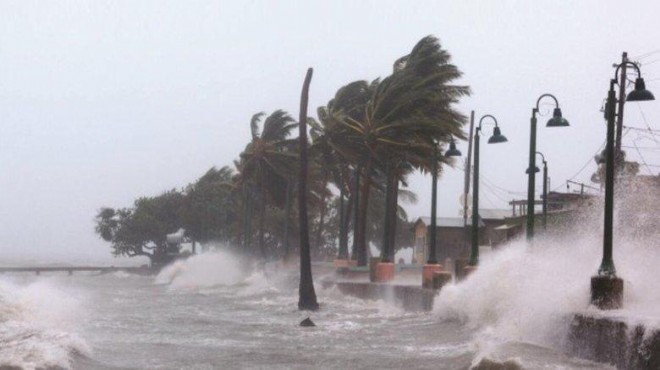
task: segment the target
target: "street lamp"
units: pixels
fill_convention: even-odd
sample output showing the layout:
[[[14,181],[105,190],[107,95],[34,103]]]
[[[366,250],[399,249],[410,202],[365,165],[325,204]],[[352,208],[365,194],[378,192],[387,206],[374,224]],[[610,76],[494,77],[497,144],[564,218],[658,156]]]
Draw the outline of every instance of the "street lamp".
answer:
[[[547,207],[548,199],[547,201],[548,195],[547,191],[548,181],[548,176],[547,161],[542,153],[537,151],[536,154],[541,155],[542,159],[543,167],[543,195],[542,210],[543,214],[542,223],[543,229],[546,230],[547,228]],[[534,169],[534,173],[538,173],[540,171],[537,165]],[[526,171],[526,174],[529,174],[530,170],[529,167]]]
[[[495,125],[492,136],[489,138],[488,143],[491,144],[503,143],[508,141],[506,137],[502,135],[496,119],[494,116],[488,114],[481,117],[478,127],[475,129],[474,144],[474,165],[473,188],[473,199],[472,222],[472,235],[470,256],[468,262],[468,266],[477,267],[479,260],[479,232],[478,228],[479,214],[478,210],[479,204],[479,150],[480,136],[479,134],[482,128],[482,123],[485,118],[491,118]]]
[[[605,154],[606,171],[605,188],[605,204],[603,250],[603,257],[597,275],[591,278],[591,303],[602,309],[614,309],[622,307],[623,293],[623,280],[617,277],[612,255],[613,233],[614,174],[614,140],[616,100],[614,86],[617,82],[620,68],[625,65],[633,66],[638,74],[634,90],[627,95],[626,101],[644,101],[655,100],[653,94],[647,90],[639,68],[636,64],[626,61],[616,66],[614,78],[610,82],[606,106],[607,130]]]
[[[545,97],[551,97],[555,102],[555,107],[553,113],[553,117],[547,122],[546,127],[564,127],[569,126],[568,121],[562,117],[562,113],[557,100],[552,94],[543,94],[538,99],[536,105],[532,110],[530,138],[529,164],[528,168],[535,168],[536,140],[536,130],[537,122],[536,115],[539,110],[539,102]],[[534,205],[535,183],[535,178],[534,173],[530,171],[528,175],[527,214],[527,240],[530,241],[533,239],[534,231]]]
[[[437,203],[437,185],[438,163],[438,143],[434,141],[433,146],[432,171],[432,195],[431,220],[428,233],[429,235],[429,250],[427,262],[423,267],[422,286],[426,288],[432,287],[433,283],[433,273],[441,269],[437,259],[436,233]],[[449,149],[445,153],[445,157],[456,157],[462,155],[460,151],[456,148],[456,144],[452,136]]]

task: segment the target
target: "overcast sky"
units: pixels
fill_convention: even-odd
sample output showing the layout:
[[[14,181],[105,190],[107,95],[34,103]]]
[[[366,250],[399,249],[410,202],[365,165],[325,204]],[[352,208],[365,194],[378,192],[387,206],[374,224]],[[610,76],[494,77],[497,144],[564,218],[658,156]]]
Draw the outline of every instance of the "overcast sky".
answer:
[[[592,159],[605,140],[605,127],[601,108],[614,68],[624,50],[641,63],[647,86],[660,98],[660,34],[657,22],[660,6],[657,1],[265,1],[4,1],[0,1],[0,251],[0,263],[8,258],[7,250],[27,257],[42,254],[54,260],[64,260],[69,253],[79,259],[100,259],[109,256],[109,245],[93,234],[93,216],[101,206],[129,206],[135,198],[187,185],[213,166],[231,165],[250,137],[249,119],[253,113],[283,108],[297,118],[301,84],[307,67],[315,67],[310,94],[310,111],[327,102],[339,87],[353,80],[383,77],[391,72],[393,61],[409,52],[419,39],[433,33],[452,56],[474,94],[460,102],[461,111],[496,115],[508,144],[481,146],[482,208],[508,208],[508,200],[525,197],[530,114],[538,96],[547,92],[555,94],[571,127],[552,129],[543,127],[548,115],[539,118],[538,147],[548,158],[552,187],[566,192],[565,179],[587,182],[596,167]],[[634,148],[627,148],[629,158],[647,163],[642,173],[660,173],[660,137],[632,129],[624,138],[624,145],[640,147],[641,157]],[[439,214],[457,217],[463,182],[462,162],[455,169],[447,168],[439,184]],[[660,130],[660,101],[625,105],[625,125]],[[430,214],[430,178],[418,175],[411,180],[411,188],[419,194],[420,203],[407,207],[410,217]],[[541,114],[548,114],[552,107],[544,104]],[[466,142],[458,146],[466,154]]]

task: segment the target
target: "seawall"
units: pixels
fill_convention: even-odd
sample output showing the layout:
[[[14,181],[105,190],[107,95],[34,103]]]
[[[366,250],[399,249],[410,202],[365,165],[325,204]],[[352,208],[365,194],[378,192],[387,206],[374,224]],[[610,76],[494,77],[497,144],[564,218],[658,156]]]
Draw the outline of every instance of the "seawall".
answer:
[[[635,370],[660,370],[660,330],[647,328],[641,324],[631,325],[620,319],[605,317],[594,317],[581,314],[576,314],[573,319],[569,334],[567,352],[572,355],[589,360],[615,365],[618,369]]]
[[[363,299],[378,300],[383,300],[407,311],[431,311],[433,308],[433,304],[437,291],[430,289],[425,289],[417,286],[409,285],[382,284],[366,282],[327,281],[323,283],[324,287],[336,286],[343,294],[352,296]]]

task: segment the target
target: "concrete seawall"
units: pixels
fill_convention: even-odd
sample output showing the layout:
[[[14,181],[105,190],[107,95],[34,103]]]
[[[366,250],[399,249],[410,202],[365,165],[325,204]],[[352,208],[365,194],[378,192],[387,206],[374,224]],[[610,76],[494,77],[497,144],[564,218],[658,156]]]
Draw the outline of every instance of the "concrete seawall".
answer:
[[[569,336],[567,352],[572,355],[594,361],[615,365],[618,369],[635,370],[660,370],[660,330],[647,329],[644,325],[630,325],[620,320],[614,318],[594,317],[578,314],[572,320]]]
[[[343,282],[325,282],[324,287],[336,286],[343,294],[352,296],[363,299],[382,300],[395,305],[407,311],[428,311],[432,310],[434,301],[437,291],[429,289],[424,289],[418,286],[406,285],[381,284],[366,282]]]

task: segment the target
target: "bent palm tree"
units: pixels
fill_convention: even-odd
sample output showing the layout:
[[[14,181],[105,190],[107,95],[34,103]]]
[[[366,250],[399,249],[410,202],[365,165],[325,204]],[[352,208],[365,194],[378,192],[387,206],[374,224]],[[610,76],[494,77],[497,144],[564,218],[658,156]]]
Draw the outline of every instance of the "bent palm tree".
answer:
[[[366,251],[365,230],[369,192],[372,182],[368,179],[376,170],[386,173],[388,187],[398,187],[398,182],[402,179],[396,170],[406,163],[416,169],[429,170],[433,140],[446,144],[452,136],[464,139],[462,128],[467,118],[452,107],[459,98],[469,94],[469,87],[450,84],[462,75],[457,67],[449,63],[450,55],[442,49],[436,37],[428,36],[418,42],[409,55],[398,59],[394,73],[373,86],[372,93],[366,104],[363,117],[340,113],[337,118],[345,128],[345,143],[348,148],[360,148],[365,177],[361,191],[357,235],[358,250]],[[394,207],[396,203],[396,191],[391,190],[386,213],[386,226],[392,227]],[[358,256],[358,265],[366,265],[366,253],[362,252]],[[383,256],[384,261],[390,262],[392,257],[389,248]],[[447,162],[444,157],[438,161]],[[384,235],[391,235],[388,230]]]
[[[259,222],[259,249],[263,258],[266,257],[264,241],[265,232],[264,226],[266,206],[270,203],[282,208],[285,204],[287,179],[295,169],[295,160],[297,156],[295,149],[295,140],[288,138],[291,132],[297,124],[287,113],[281,110],[276,110],[264,120],[262,133],[259,132],[259,125],[265,113],[258,113],[253,116],[250,123],[252,134],[252,140],[240,155],[240,159],[236,166],[240,174],[246,212],[246,225],[250,224],[249,216],[252,211],[252,202],[255,198],[258,202]]]

